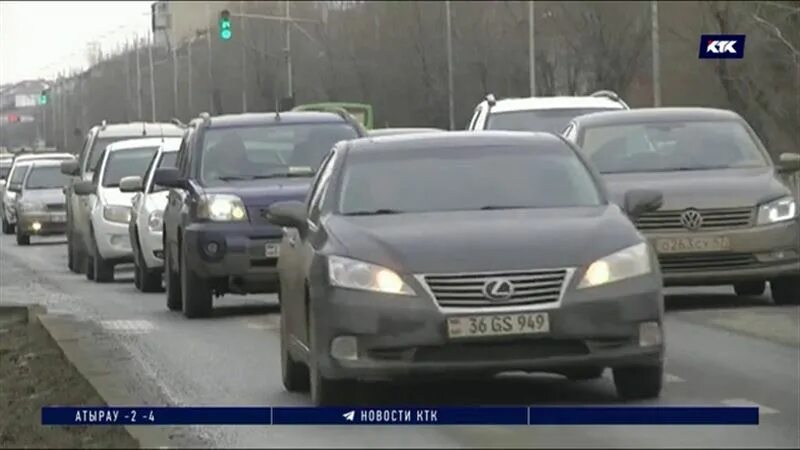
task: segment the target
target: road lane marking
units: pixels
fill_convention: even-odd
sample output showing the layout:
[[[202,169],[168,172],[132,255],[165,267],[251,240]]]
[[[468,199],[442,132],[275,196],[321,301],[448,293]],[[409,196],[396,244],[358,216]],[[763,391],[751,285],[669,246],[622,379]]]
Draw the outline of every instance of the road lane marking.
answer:
[[[684,382],[686,381],[682,378],[673,374],[665,373],[664,377],[664,381],[667,383],[677,383]]]
[[[741,407],[757,407],[759,410],[759,415],[776,414],[780,412],[776,410],[745,399],[727,399],[720,402],[728,406]]]
[[[145,320],[108,320],[106,321],[101,321],[100,324],[103,328],[114,333],[127,334],[145,334],[150,332],[155,328],[152,322]]]

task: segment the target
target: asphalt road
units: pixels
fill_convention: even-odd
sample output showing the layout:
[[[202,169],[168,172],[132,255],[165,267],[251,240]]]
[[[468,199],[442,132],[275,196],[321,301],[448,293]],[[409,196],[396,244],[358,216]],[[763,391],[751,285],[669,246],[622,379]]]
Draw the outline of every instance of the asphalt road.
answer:
[[[668,290],[666,331],[667,347],[667,377],[661,398],[644,404],[679,405],[757,405],[762,409],[760,426],[659,426],[504,427],[498,426],[454,427],[365,426],[291,427],[209,427],[198,431],[210,445],[244,447],[589,447],[800,447],[800,307],[773,307],[767,297],[748,299],[735,298],[730,288]],[[27,302],[44,304],[51,313],[71,314],[82,319],[95,321],[117,338],[173,405],[310,405],[309,397],[285,392],[280,380],[278,318],[274,296],[228,296],[217,301],[214,318],[189,321],[165,308],[164,294],[140,294],[133,288],[131,271],[117,270],[117,283],[95,284],[67,271],[65,240],[57,238],[33,239],[31,247],[18,247],[9,235],[0,237],[0,302]],[[608,372],[602,380],[574,383],[553,375],[506,375],[491,382],[397,385],[377,384],[364,387],[358,394],[363,404],[494,405],[506,404],[577,405],[619,404]]]

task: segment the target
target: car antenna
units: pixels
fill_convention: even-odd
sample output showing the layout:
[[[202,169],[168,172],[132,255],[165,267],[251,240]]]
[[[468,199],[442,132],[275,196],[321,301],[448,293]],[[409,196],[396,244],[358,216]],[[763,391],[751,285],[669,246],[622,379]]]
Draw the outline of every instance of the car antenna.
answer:
[[[142,132],[143,134],[141,135],[145,136],[147,135],[146,130],[146,126],[145,122],[142,122]]]
[[[280,101],[276,96],[275,103],[275,118],[276,120],[280,120],[281,119],[280,114]]]
[[[165,141],[163,129],[163,124],[160,124],[159,126],[161,137],[161,142],[164,143]]]

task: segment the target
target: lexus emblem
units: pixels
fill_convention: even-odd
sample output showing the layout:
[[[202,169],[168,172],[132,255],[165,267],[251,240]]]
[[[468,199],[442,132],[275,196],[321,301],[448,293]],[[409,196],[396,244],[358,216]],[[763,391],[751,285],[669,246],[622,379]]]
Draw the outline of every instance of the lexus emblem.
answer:
[[[494,278],[486,281],[482,290],[485,297],[490,300],[501,301],[510,299],[514,293],[514,286],[508,279],[502,278]]]
[[[694,231],[700,229],[703,223],[703,218],[699,211],[692,209],[688,209],[682,213],[680,219],[681,223],[686,229]]]

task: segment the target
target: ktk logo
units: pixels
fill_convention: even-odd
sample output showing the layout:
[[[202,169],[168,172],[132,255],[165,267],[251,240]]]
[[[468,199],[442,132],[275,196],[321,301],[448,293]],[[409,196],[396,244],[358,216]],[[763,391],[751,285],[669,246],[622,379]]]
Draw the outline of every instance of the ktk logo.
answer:
[[[700,48],[699,59],[739,59],[743,58],[745,41],[745,35],[702,35],[700,41]]]

